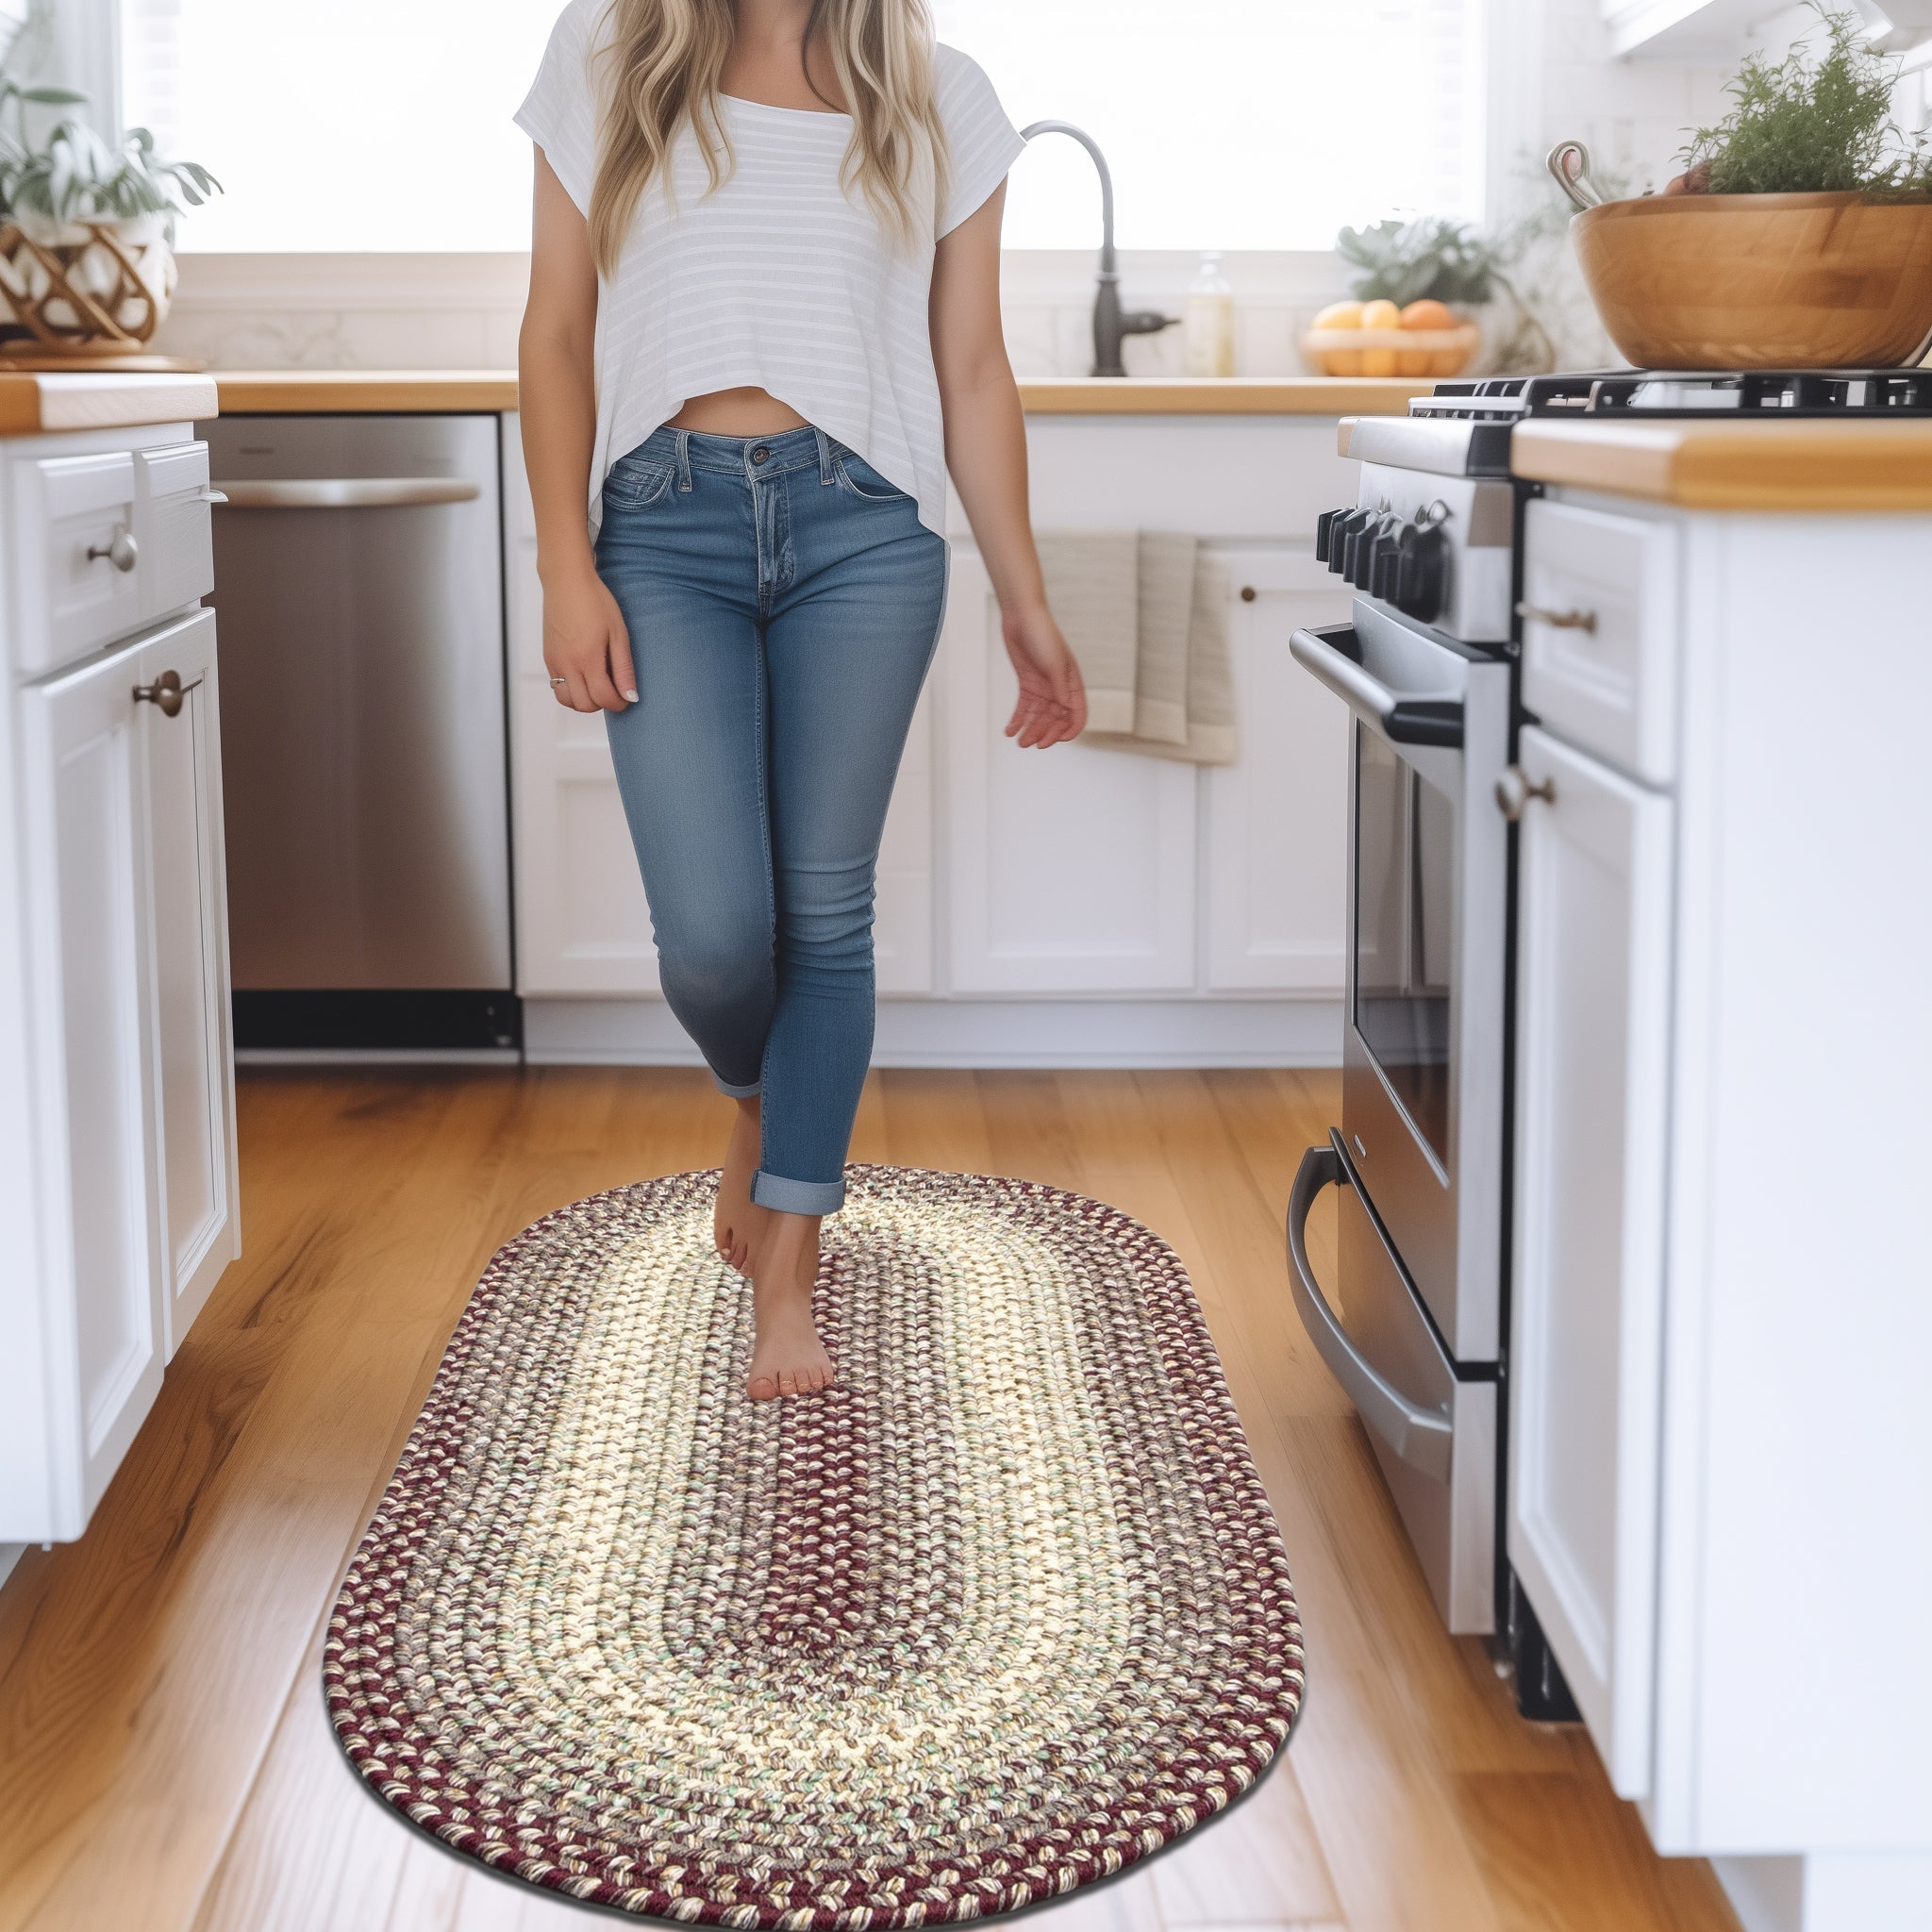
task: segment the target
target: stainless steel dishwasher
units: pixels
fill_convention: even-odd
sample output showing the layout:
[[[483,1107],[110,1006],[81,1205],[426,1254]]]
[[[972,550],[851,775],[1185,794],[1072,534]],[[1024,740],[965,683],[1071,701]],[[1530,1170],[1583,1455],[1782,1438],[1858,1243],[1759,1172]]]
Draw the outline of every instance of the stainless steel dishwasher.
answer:
[[[212,475],[227,500],[214,519],[229,906],[238,1047],[244,1049],[513,1049],[521,1034],[512,967],[498,420],[496,416],[233,416],[206,425]]]

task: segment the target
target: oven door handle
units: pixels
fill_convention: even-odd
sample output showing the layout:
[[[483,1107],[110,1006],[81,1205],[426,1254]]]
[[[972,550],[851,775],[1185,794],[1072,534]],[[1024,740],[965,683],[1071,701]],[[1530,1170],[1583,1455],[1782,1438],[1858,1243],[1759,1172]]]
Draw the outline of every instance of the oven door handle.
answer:
[[[1352,625],[1326,630],[1297,629],[1290,639],[1292,657],[1355,710],[1372,718],[1384,736],[1392,741],[1460,749],[1464,741],[1464,708],[1461,699],[1408,697],[1391,691],[1328,639],[1336,635],[1354,636]]]
[[[1440,1483],[1450,1479],[1453,1426],[1440,1411],[1419,1407],[1390,1384],[1359,1352],[1317,1283],[1307,1251],[1305,1226],[1315,1198],[1328,1185],[1352,1185],[1340,1151],[1333,1144],[1307,1148],[1294,1179],[1287,1210],[1287,1235],[1293,1297],[1307,1333],[1368,1426],[1374,1430],[1400,1459]]]

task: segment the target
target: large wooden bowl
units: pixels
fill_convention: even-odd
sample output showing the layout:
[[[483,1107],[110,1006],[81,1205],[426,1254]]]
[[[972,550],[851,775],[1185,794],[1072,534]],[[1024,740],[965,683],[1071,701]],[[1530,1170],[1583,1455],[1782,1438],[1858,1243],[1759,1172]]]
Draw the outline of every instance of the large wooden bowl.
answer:
[[[1637,367],[1667,369],[1893,366],[1911,360],[1932,332],[1932,203],[1880,203],[1855,192],[1654,196],[1606,203],[1575,216],[1571,228],[1582,270],[1607,330],[1620,351]]]

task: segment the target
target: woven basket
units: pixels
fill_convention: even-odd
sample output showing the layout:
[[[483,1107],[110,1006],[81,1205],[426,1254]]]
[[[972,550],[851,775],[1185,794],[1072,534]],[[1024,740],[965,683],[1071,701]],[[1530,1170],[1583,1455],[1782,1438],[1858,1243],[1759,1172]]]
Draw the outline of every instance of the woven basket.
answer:
[[[1359,376],[1451,377],[1467,369],[1482,343],[1480,327],[1467,322],[1450,329],[1309,329],[1301,340],[1305,355],[1322,373],[1331,375]]]
[[[124,354],[149,341],[166,317],[177,281],[177,268],[166,233],[166,218],[157,213],[112,221],[59,222],[21,211],[0,225],[0,348],[27,345],[77,356]]]

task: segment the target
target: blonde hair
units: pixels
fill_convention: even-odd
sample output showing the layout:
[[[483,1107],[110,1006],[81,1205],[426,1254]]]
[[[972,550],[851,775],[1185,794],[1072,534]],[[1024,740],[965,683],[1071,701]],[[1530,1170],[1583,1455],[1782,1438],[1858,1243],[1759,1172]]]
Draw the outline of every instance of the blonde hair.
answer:
[[[735,30],[734,0],[609,0],[604,46],[598,164],[589,212],[591,245],[600,272],[612,275],[644,192],[655,176],[670,180],[671,154],[686,124],[697,136],[713,191],[726,178],[732,153],[719,107],[719,81]],[[928,181],[935,212],[942,204],[948,170],[945,135],[937,106],[935,41],[926,0],[814,0],[803,42],[806,56],[822,36],[853,126],[841,179],[848,193],[856,186],[894,242],[908,244],[923,228],[915,200]],[[921,170],[922,156],[930,156],[930,173]]]

